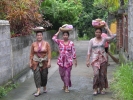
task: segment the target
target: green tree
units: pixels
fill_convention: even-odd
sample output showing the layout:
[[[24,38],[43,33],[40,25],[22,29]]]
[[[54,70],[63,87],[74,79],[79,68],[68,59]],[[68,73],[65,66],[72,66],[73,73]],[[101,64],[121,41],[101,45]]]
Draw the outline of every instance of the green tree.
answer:
[[[100,18],[105,20],[107,16],[107,12],[106,12],[101,9],[99,9],[93,6],[93,4],[94,0],[88,0],[90,1],[84,0],[82,0],[82,3],[84,7],[82,13],[81,12],[80,17],[76,25],[77,25],[77,27],[79,31],[79,37],[83,37],[85,33],[89,38],[92,38],[94,35],[94,29],[92,25],[92,20],[97,19],[95,18]]]
[[[61,26],[64,24],[73,24],[78,21],[79,17],[80,12],[81,14],[82,9],[82,5],[81,0],[47,0],[43,1],[41,5],[41,9],[42,13],[46,20],[50,20],[50,21],[53,25],[53,29],[57,29],[56,30]]]
[[[113,13],[117,12],[119,8],[124,7],[126,7],[128,2],[128,0],[94,0],[94,1],[93,5],[104,10],[108,11],[109,13]]]

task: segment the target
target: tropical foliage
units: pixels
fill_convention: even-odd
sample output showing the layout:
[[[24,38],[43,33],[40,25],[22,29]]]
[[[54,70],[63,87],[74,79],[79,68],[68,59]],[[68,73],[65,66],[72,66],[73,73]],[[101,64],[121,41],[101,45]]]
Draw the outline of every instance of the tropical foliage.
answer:
[[[5,19],[9,20],[10,24],[11,32],[13,35],[18,34],[30,34],[31,32],[31,28],[39,25],[43,25],[47,27],[51,25],[48,21],[44,21],[41,14],[40,15],[39,9],[40,11],[40,6],[39,4],[41,3],[40,0],[1,0],[0,3],[0,19]]]
[[[88,37],[88,39],[93,37],[94,35],[94,28],[92,26],[92,20],[97,19],[95,18],[100,18],[104,20],[105,20],[107,16],[107,12],[102,10],[103,9],[98,9],[95,7],[93,5],[94,0],[88,0],[90,1],[84,0],[82,0],[82,3],[84,7],[82,12],[79,17],[79,19],[76,25],[77,25],[77,27],[79,31],[78,35],[80,36],[78,37],[83,37],[84,35]]]
[[[102,8],[103,10],[107,10],[108,12],[113,13],[117,11],[118,11],[118,9],[122,6],[120,5],[126,6],[128,1],[129,0],[94,0],[94,6],[99,7],[97,8]]]
[[[78,21],[80,13],[81,13],[82,9],[82,5],[81,0],[46,0],[42,2],[41,9],[44,16],[46,20],[50,20],[50,21],[53,25],[53,29],[57,29],[64,24],[68,23],[69,24],[73,24]]]
[[[114,97],[118,100],[133,100],[133,63],[125,63],[127,64],[123,64],[118,67],[114,73],[114,80],[112,81],[111,88],[114,92]]]
[[[17,88],[18,84],[18,83],[14,84],[7,84],[4,86],[0,86],[0,98],[1,98],[7,95],[7,93],[11,91],[13,89]]]
[[[1,0],[0,3],[0,18],[1,20],[6,18],[6,16],[5,12],[7,8],[7,2],[5,0]]]
[[[117,50],[116,52],[116,40],[112,40],[114,41],[111,41],[109,50],[111,54],[114,54],[112,55],[116,54]]]
[[[10,22],[11,30],[12,31],[15,33],[23,33],[21,34],[29,33],[31,32],[31,28],[34,27],[35,24],[37,24],[41,23],[42,20],[41,15],[38,11],[39,7],[38,3],[34,0],[15,0],[13,1],[8,1],[7,17],[7,18]]]

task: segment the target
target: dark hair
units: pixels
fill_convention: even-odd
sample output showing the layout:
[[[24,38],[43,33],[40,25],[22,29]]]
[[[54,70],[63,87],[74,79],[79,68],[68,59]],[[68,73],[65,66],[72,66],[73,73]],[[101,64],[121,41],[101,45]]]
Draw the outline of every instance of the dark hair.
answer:
[[[36,31],[36,36],[38,33],[42,33],[43,36],[43,32],[41,31]]]
[[[64,31],[63,34],[63,36],[66,32],[69,37],[69,32],[68,31]]]
[[[102,33],[106,33],[107,34],[108,33],[106,29],[104,27],[102,30]]]
[[[95,31],[100,30],[102,34],[102,28],[95,28]]]

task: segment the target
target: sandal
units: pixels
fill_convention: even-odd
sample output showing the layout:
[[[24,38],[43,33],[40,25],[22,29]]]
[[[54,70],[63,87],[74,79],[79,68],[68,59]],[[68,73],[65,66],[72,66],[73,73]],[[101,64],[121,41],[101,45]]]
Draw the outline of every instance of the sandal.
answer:
[[[69,93],[70,91],[67,89],[65,89],[65,93]]]
[[[105,91],[102,90],[100,93],[103,95],[105,94]]]
[[[94,93],[93,91],[93,94],[94,96],[98,94],[99,93],[95,91]]]
[[[37,97],[40,95],[41,95],[41,93],[37,94],[39,93],[35,93],[34,96]]]
[[[47,90],[43,90],[43,93],[47,93]]]
[[[97,94],[100,94],[100,92],[101,91],[97,90]]]

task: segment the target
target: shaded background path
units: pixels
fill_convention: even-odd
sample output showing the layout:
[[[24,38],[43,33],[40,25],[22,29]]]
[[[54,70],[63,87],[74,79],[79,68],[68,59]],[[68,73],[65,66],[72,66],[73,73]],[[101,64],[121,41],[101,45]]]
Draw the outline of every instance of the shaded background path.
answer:
[[[36,90],[34,82],[31,71],[27,74],[32,77],[26,79],[26,81],[20,84],[17,89],[12,90],[7,96],[1,99],[2,100],[113,100],[112,95],[112,94],[108,89],[106,95],[102,95],[94,96],[92,95],[93,91],[92,89],[93,77],[93,72],[91,67],[89,68],[86,67],[86,57],[88,45],[88,41],[75,41],[76,51],[77,49],[77,55],[78,65],[77,67],[73,66],[72,71],[72,86],[70,89],[70,93],[66,93],[62,90],[63,84],[63,83],[60,78],[57,64],[56,63],[56,59],[53,59],[52,62],[52,66],[49,70],[49,78],[47,86],[48,93],[44,93],[38,97],[35,97],[32,95]],[[110,66],[108,66],[108,78],[109,82],[111,81],[112,77],[112,73],[114,70],[116,65],[110,58]]]

